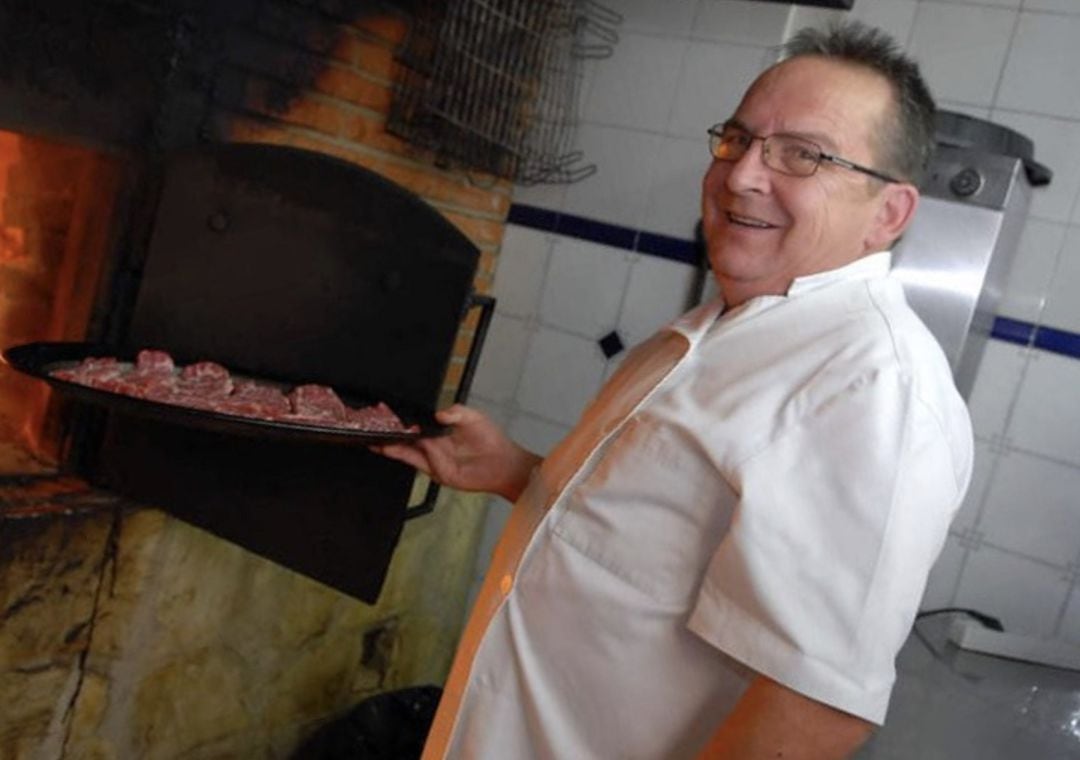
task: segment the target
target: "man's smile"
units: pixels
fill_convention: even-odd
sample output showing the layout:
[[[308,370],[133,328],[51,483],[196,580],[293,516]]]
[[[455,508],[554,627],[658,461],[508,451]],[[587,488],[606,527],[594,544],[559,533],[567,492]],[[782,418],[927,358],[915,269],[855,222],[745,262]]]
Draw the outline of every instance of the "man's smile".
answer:
[[[733,224],[745,227],[749,227],[759,229],[772,229],[778,226],[768,222],[754,217],[738,214],[731,211],[727,211],[726,216],[729,222]]]

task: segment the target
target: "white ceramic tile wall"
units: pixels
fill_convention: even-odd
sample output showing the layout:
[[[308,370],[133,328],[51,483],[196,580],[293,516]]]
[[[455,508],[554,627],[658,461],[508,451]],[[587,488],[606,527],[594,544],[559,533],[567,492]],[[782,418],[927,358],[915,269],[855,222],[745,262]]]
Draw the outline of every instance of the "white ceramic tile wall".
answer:
[[[580,186],[519,188],[515,201],[689,240],[696,220],[700,179],[707,163],[703,129],[731,113],[747,83],[775,57],[775,46],[790,29],[851,15],[884,28],[921,59],[930,84],[943,107],[993,119],[1034,139],[1037,158],[1055,171],[1053,184],[1034,193],[1031,211],[1003,300],[1002,313],[1015,319],[1080,332],[1080,199],[1080,0],[858,0],[852,13],[740,0],[610,0],[606,4],[624,15],[621,46],[611,60],[592,62],[578,143],[601,171]],[[967,605],[1001,616],[1009,628],[1080,641],[1080,529],[1080,488],[1080,360],[992,340],[970,401],[977,439],[977,464],[973,485],[931,578],[924,601],[927,606]],[[521,340],[541,344],[542,357],[485,362],[477,379],[477,399],[498,407],[513,432],[539,447],[549,445],[565,431],[588,394],[558,391],[554,375],[525,383],[483,376],[559,363],[559,373],[583,388],[597,383],[619,360],[604,360],[592,339],[617,300],[616,324],[627,343],[638,340],[679,308],[689,268],[637,254],[610,267],[629,271],[624,279],[592,273],[597,289],[617,289],[617,297],[589,295],[609,305],[559,309],[565,294],[548,293],[550,261],[568,249],[558,237],[510,228],[496,282],[500,319],[518,320],[518,332],[507,322],[496,337],[514,355]],[[539,310],[545,301],[562,316],[545,325]]]
[[[1003,76],[997,102],[999,106],[1013,110],[1033,112],[1068,118],[1080,118],[1080,80],[1074,74],[1080,67],[1080,46],[1075,44],[1080,37],[1080,17],[1065,17],[1049,14],[1021,14]]]
[[[1080,289],[1080,225],[1069,227],[1064,236],[1052,281],[1046,294],[1043,320],[1046,324],[1073,332],[1080,332],[1080,298],[1076,297]]]
[[[984,543],[967,556],[956,593],[956,602],[962,606],[979,610],[999,618],[1006,630],[1027,635],[1050,637],[1055,633],[1069,590],[1060,568],[1007,552]]]
[[[990,105],[993,101],[1011,35],[1018,16],[1017,11],[986,6],[933,2],[922,2],[917,10],[911,35],[909,49],[917,58],[934,92],[938,97],[976,105]]]
[[[987,542],[1026,556],[1044,559],[1063,568],[1076,556],[1077,496],[1080,491],[1080,472],[1077,468],[1012,450],[998,458],[987,492],[979,526]]]
[[[540,303],[539,315],[543,325],[556,328],[593,340],[600,338],[615,328],[630,272],[633,254],[624,250],[578,240],[560,238],[554,243],[547,276]]]
[[[566,188],[563,210],[573,214],[637,229],[646,212],[652,171],[665,140],[660,134],[595,124],[583,123],[578,130],[578,145],[588,159],[598,167],[598,171],[591,176]]]
[[[1067,14],[1080,15],[1080,5],[1074,0],[1024,0],[1024,9],[1032,11],[1052,11]]]
[[[1016,319],[1034,323],[1040,319],[1048,299],[1048,290],[1051,285],[1066,236],[1067,225],[1030,216],[1026,221],[998,310],[1000,314]],[[1048,317],[1050,324],[1057,324],[1053,319]]]
[[[709,162],[707,142],[701,134],[691,138],[670,138],[665,140],[653,169],[647,210],[643,222],[643,229],[687,240],[694,239],[695,228],[700,217],[700,203],[701,183]]]
[[[1023,379],[1032,353],[1030,349],[1009,343],[991,340],[987,343],[974,386],[968,400],[968,405],[974,421],[977,437],[997,441],[1003,440],[1018,390]]]
[[[1028,136],[1036,146],[1036,158],[1055,172],[1050,186],[1037,190],[1033,195],[1031,206],[1031,215],[1052,221],[1069,222],[1080,186],[1080,122],[1060,118],[1018,112],[995,107],[991,113],[991,120]]]
[[[1080,405],[1077,401],[1080,394],[1080,360],[1048,353],[1035,351],[1020,388],[1007,433],[1010,444],[1015,447],[1050,458],[1062,459],[1080,467]],[[1080,494],[1076,500],[1080,510]]]
[[[618,332],[628,346],[637,344],[649,337],[659,328],[686,311],[696,293],[694,288],[698,283],[699,272],[684,264],[638,254],[633,264],[618,321]]]
[[[596,65],[587,101],[582,105],[581,118],[586,122],[659,132],[665,128],[675,93],[685,51],[689,43],[686,39],[653,36],[637,33],[623,32],[612,56]]]
[[[723,121],[735,111],[747,87],[756,77],[775,58],[772,52],[763,48],[730,43],[692,42],[688,46],[677,93],[667,129],[674,135],[705,140],[705,131],[714,124]]]

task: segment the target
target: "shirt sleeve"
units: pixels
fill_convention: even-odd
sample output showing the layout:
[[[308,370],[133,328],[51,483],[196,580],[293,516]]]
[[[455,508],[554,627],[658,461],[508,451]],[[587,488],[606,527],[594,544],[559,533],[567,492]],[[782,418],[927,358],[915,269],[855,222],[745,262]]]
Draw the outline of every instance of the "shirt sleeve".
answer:
[[[944,432],[938,414],[915,396],[909,382],[897,373],[879,373],[853,385],[798,418],[740,464],[734,476],[740,499],[730,529],[711,558],[688,627],[709,643],[757,671],[802,694],[880,725],[884,718],[895,677],[894,660],[911,627],[930,570],[943,545],[949,524],[966,488],[971,463]]]

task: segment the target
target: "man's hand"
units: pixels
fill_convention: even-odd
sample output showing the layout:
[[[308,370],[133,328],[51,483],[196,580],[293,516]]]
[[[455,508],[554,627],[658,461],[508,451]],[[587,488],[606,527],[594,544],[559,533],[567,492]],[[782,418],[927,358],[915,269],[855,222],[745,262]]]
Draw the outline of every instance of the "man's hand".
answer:
[[[441,484],[462,490],[493,493],[515,502],[527,482],[530,472],[542,460],[539,456],[519,446],[511,440],[483,413],[462,405],[455,405],[435,413],[437,422],[453,427],[449,434],[405,443],[391,443],[370,447],[373,451],[408,464],[427,474]]]
[[[763,676],[758,676],[752,682],[734,709],[727,717],[701,756],[701,760],[830,760],[849,758],[872,733],[874,726],[868,722],[797,693]]]

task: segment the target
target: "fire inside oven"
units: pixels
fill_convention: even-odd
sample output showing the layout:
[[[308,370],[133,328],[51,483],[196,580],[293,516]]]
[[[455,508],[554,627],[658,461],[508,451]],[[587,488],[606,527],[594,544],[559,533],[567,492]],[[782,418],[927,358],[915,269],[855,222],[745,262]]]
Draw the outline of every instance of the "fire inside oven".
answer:
[[[417,422],[428,432],[459,328],[471,306],[483,308],[457,397],[466,394],[493,302],[470,292],[480,252],[427,203],[374,173],[321,154],[271,145],[230,144],[174,155],[150,176],[144,241],[133,235],[113,275],[100,340],[120,357],[130,357],[143,347],[168,351],[178,364],[212,360],[242,375],[288,386],[313,383],[329,386],[356,403],[386,402],[407,422]],[[430,487],[422,505],[408,508],[415,478],[412,469],[368,452],[363,434],[221,420],[221,415],[135,407],[106,401],[93,405],[73,405],[67,464],[96,486],[154,505],[275,561],[370,603],[377,598],[405,519],[431,509],[435,493]]]

